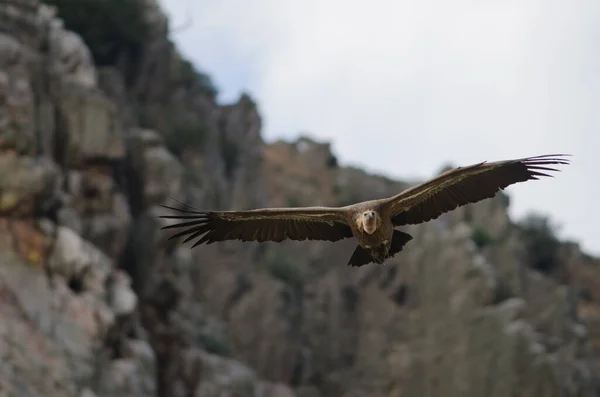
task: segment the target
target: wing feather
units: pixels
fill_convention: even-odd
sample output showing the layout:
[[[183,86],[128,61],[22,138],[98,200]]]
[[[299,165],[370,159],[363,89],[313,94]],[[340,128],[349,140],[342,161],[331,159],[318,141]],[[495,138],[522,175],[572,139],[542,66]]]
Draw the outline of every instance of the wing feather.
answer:
[[[344,238],[352,237],[352,231],[346,220],[346,214],[341,208],[315,207],[289,208],[271,208],[242,211],[208,211],[184,209],[167,206],[162,206],[176,213],[172,215],[163,215],[159,217],[179,221],[161,229],[179,229],[169,239],[184,237],[183,243],[195,240],[192,247],[205,243],[210,244],[218,241],[233,240],[265,242],[269,241],[280,242],[287,239],[296,240],[314,240],[337,241]]]
[[[449,170],[428,181],[410,188],[388,199],[387,202],[390,206],[391,214],[394,225],[416,224],[428,221],[436,218],[442,214],[464,205],[477,202],[495,196],[497,192],[513,184],[530,180],[536,180],[540,177],[551,177],[550,172],[560,171],[547,165],[556,164],[565,165],[570,163],[565,154],[556,154],[493,162],[483,162],[465,167],[460,167]]]

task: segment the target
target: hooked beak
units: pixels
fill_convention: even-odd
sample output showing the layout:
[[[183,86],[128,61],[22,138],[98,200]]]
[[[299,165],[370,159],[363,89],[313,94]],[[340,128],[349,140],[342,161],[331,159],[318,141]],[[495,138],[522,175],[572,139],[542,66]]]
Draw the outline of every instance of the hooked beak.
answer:
[[[375,220],[375,215],[370,212],[365,214],[364,226],[363,226],[365,231],[370,234],[374,232],[376,227]]]

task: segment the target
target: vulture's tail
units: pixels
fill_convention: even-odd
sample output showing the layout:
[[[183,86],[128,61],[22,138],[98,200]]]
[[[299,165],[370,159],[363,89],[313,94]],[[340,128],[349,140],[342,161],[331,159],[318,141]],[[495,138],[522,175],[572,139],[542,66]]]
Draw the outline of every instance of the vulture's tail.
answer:
[[[348,263],[349,266],[357,267],[362,266],[369,263],[373,261],[371,255],[371,253],[367,250],[358,245],[355,250]]]
[[[404,232],[398,230],[394,230],[392,238],[392,242],[389,250],[387,259],[391,258],[396,254],[401,251],[406,244],[414,238],[412,236]],[[365,249],[359,245],[358,245],[350,259],[347,265],[355,267],[362,266],[374,261],[369,250]]]

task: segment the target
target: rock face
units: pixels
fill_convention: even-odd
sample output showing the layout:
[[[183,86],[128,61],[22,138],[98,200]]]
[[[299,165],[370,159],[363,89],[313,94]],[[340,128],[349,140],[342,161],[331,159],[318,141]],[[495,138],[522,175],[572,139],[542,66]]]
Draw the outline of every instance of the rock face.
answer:
[[[147,23],[142,46],[118,50],[113,62],[94,59],[100,51],[85,41],[89,32],[68,30],[73,21],[59,19],[54,9],[35,0],[0,0],[0,319],[0,396],[314,397],[357,396],[598,396],[599,392],[597,359],[600,349],[600,260],[584,255],[574,243],[559,243],[558,269],[544,274],[529,268],[526,239],[508,216],[506,195],[465,207],[408,231],[416,238],[387,266],[346,267],[354,241],[249,245],[231,241],[192,250],[167,239],[160,204],[173,204],[172,197],[196,206],[226,209],[269,206],[338,205],[394,194],[409,184],[338,165],[329,144],[302,138],[295,142],[262,143],[260,118],[253,100],[245,94],[232,105],[218,106],[209,79],[192,68],[168,39],[168,21],[154,0],[137,2]]]

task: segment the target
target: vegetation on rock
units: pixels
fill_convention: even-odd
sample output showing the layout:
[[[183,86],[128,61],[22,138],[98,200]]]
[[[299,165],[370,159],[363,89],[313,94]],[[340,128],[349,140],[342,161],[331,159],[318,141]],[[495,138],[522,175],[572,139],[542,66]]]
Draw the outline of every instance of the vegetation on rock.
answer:
[[[303,266],[288,255],[283,250],[274,249],[267,255],[264,261],[264,265],[266,269],[273,278],[277,279],[294,288],[300,288],[304,282],[304,278]]]
[[[474,227],[472,233],[472,240],[479,249],[483,248],[493,243],[493,239],[488,232],[484,229],[480,227]]]
[[[238,165],[241,150],[240,149],[238,143],[233,141],[227,137],[225,132],[221,131],[219,135],[220,146],[221,150],[221,155],[224,161],[225,169],[225,173],[228,178],[232,178],[234,172]]]
[[[170,83],[174,86],[178,86],[187,88],[196,87],[204,93],[206,93],[213,98],[217,95],[217,90],[211,78],[206,74],[199,72],[190,61],[183,59],[178,59],[178,61],[171,70],[170,79]]]
[[[180,157],[186,149],[193,150],[199,150],[203,149],[210,131],[206,125],[191,121],[188,123],[180,122],[175,125],[176,128],[168,133],[164,134],[165,145],[172,153],[178,157]]]
[[[201,334],[200,338],[200,342],[206,351],[210,353],[226,357],[231,356],[232,352],[232,349],[229,341],[223,338],[220,338],[210,334]]]
[[[145,18],[144,5],[143,0],[88,0],[84,1],[72,0],[43,0],[43,2],[57,7],[59,16],[64,22],[66,29],[77,32],[89,46],[96,64],[100,66],[115,65],[121,56],[133,60],[138,60],[149,31],[149,26]]]
[[[560,266],[561,261],[559,255],[561,243],[557,237],[555,228],[551,223],[548,217],[538,214],[528,214],[519,224],[525,247],[528,264],[532,268],[545,273],[551,273]]]

